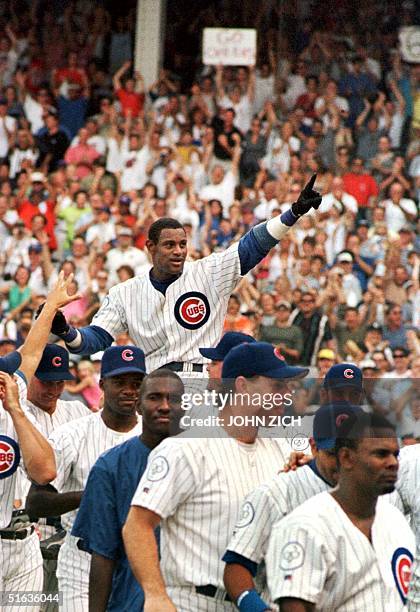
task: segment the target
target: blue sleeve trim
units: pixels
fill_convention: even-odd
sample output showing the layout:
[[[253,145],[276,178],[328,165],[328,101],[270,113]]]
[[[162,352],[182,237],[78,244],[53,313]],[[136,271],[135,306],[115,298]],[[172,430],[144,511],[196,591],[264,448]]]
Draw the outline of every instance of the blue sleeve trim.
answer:
[[[71,353],[88,355],[93,354],[99,351],[103,351],[111,345],[113,341],[113,337],[105,330],[98,326],[92,325],[78,330],[81,335],[82,341],[79,347],[75,348],[69,347],[68,348]]]
[[[278,242],[278,241],[271,236],[266,229],[265,222],[253,228],[243,236],[239,242],[238,251],[241,268],[241,276],[247,273],[252,269],[261,261]]]
[[[69,343],[76,339],[77,335],[77,331],[74,327],[70,326],[69,327],[68,331],[64,333],[59,335],[59,337],[65,341],[67,343]]]
[[[272,609],[260,596],[255,589],[249,590],[251,591],[246,591],[238,597],[237,604],[240,612],[263,612]]]
[[[223,561],[228,564],[237,564],[242,566],[246,568],[250,572],[253,577],[255,577],[257,573],[258,564],[239,554],[233,551],[227,550],[222,558]]]
[[[28,384],[27,381],[25,374],[20,370],[16,370],[15,373],[17,375],[23,380],[26,385]]]
[[[298,220],[300,218],[296,216],[292,211],[292,209],[289,209],[281,215],[280,219],[283,224],[289,226],[289,227],[293,226]]]

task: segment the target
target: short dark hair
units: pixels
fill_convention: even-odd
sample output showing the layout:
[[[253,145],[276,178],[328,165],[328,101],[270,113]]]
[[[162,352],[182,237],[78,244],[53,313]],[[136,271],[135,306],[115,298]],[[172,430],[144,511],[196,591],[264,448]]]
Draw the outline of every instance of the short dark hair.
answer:
[[[160,235],[163,230],[168,229],[181,229],[185,231],[181,223],[175,219],[167,217],[162,217],[156,221],[150,226],[148,234],[148,239],[152,241],[156,245],[159,241]]]
[[[349,416],[340,426],[337,431],[337,436],[335,448],[337,456],[341,448],[357,449],[359,441],[364,438],[370,436],[374,437],[375,430],[384,429],[391,430],[395,434],[395,426],[387,419],[381,415],[374,413],[366,413]]]
[[[169,369],[165,368],[160,368],[153,371],[145,376],[142,382],[140,390],[140,395],[139,399],[141,404],[142,399],[146,389],[147,381],[152,380],[158,378],[170,378],[178,382],[184,393],[184,384],[180,377],[173,371]]]

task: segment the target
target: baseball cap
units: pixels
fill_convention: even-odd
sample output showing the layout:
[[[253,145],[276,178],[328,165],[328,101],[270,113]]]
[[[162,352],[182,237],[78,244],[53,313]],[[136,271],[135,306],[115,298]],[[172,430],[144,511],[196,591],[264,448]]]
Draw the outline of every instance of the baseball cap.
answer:
[[[43,352],[41,359],[35,372],[35,377],[42,381],[56,381],[73,380],[74,376],[69,372],[69,355],[68,351],[59,345],[51,344],[47,344]]]
[[[277,348],[270,344],[265,342],[256,342],[252,343],[245,343],[231,349],[224,359],[222,369],[222,378],[227,379],[242,376],[249,378],[256,376],[261,376],[269,378],[282,379],[303,378],[308,374],[309,368],[289,366]]]
[[[138,347],[125,345],[127,346],[114,346],[105,350],[102,358],[101,371],[101,377],[102,379],[128,373],[133,373],[146,374],[145,357],[144,352]]]
[[[326,389],[335,389],[352,386],[362,390],[363,382],[363,378],[362,371],[355,364],[349,363],[343,363],[332,366],[325,375],[323,386]]]
[[[33,172],[31,175],[31,181],[32,183],[37,182],[44,183],[46,179],[45,178],[44,174],[41,172]]]
[[[369,326],[367,327],[367,331],[377,331],[381,333],[383,333],[383,330],[381,325],[376,322],[374,322]]]
[[[346,262],[348,263],[352,263],[353,261],[353,256],[351,253],[347,252],[341,252],[337,257],[337,262],[340,263]]]
[[[277,302],[275,306],[276,309],[285,308],[290,311],[292,307],[290,302],[289,302],[285,300],[281,300]]]
[[[19,368],[22,360],[21,354],[17,351],[13,351],[5,356],[0,358],[0,370],[7,373],[11,375]]]
[[[42,251],[42,245],[39,243],[34,243],[28,246],[28,252],[32,252],[41,253]]]
[[[360,407],[344,402],[340,403],[322,405],[315,414],[313,424],[313,435],[316,445],[319,450],[329,450],[335,447],[339,427],[346,419],[352,416],[356,417],[365,413]]]
[[[376,370],[378,369],[376,364],[374,360],[372,359],[367,359],[360,362],[360,368],[362,371],[366,369],[371,369]]]
[[[217,345],[213,348],[198,348],[201,355],[213,361],[223,361],[229,351],[234,347],[246,342],[251,343],[256,343],[255,339],[250,335],[239,332],[226,332]]]
[[[331,349],[323,348],[325,349],[321,349],[318,354],[318,359],[322,359],[335,360],[335,354],[333,350]]]
[[[122,227],[118,229],[118,235],[125,236],[132,236],[133,234],[132,229],[128,227]]]

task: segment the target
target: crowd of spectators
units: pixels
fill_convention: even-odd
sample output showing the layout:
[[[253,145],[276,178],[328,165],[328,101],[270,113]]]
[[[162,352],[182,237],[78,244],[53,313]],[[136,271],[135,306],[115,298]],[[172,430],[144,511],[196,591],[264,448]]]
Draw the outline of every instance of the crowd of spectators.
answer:
[[[0,286],[1,297],[0,352],[22,343],[37,309],[60,270],[75,274],[74,291],[82,292],[84,298],[64,309],[72,326],[88,325],[112,285],[151,268],[145,245],[149,225],[160,216],[172,216],[184,223],[189,239],[189,259],[197,259],[228,246],[256,224],[289,208],[312,173],[317,172],[316,188],[324,195],[320,209],[302,220],[257,268],[244,277],[230,300],[224,329],[242,331],[278,345],[288,362],[309,365],[320,377],[335,361],[346,360],[359,364],[369,379],[381,379],[380,391],[370,388],[374,407],[398,419],[400,435],[420,439],[419,249],[420,145],[420,64],[405,64],[398,48],[398,26],[413,23],[413,5],[404,2],[398,14],[369,0],[348,20],[344,3],[337,8],[336,22],[313,20],[309,3],[301,2],[293,21],[293,31],[274,28],[260,7],[258,22],[260,51],[256,67],[208,67],[194,57],[194,74],[191,83],[176,69],[183,64],[179,51],[160,72],[157,81],[146,88],[141,74],[132,69],[134,13],[113,20],[100,3],[71,1],[62,15],[37,3],[20,4],[18,14],[7,2],[0,17]],[[88,396],[93,408],[98,404],[94,367],[84,363],[73,392]],[[379,19],[378,5],[381,12],[377,37],[360,25],[361,15]],[[214,14],[202,11],[200,25],[229,25]],[[313,390],[300,390],[314,398]]]

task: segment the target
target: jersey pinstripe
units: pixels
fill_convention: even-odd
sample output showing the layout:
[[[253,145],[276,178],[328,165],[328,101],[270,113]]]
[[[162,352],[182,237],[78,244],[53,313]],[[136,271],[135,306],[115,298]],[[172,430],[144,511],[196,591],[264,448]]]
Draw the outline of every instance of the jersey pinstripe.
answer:
[[[12,419],[8,412],[4,409],[0,400],[0,529],[7,527],[11,521],[13,508],[13,503],[16,496],[16,487],[18,475],[18,467],[19,465],[24,469],[23,461],[19,457],[20,453],[18,440]],[[28,419],[39,429],[34,418],[28,412],[26,408],[26,385],[21,376],[15,373],[14,377],[18,385],[20,402],[23,409]]]
[[[372,529],[372,542],[354,525],[341,507],[328,492],[323,492],[307,501],[275,525],[270,540],[266,558],[268,583],[273,601],[286,597],[298,598],[315,604],[315,609],[331,612],[358,612],[362,611],[389,612],[398,612],[406,609],[399,591],[401,580],[406,583],[408,575],[406,561],[414,552],[414,536],[401,511],[379,497]]]
[[[245,495],[261,482],[281,470],[290,448],[285,440],[263,439],[258,438],[253,444],[245,444],[227,436],[221,429],[218,438],[189,438],[181,436],[163,441],[150,455],[147,469],[133,498],[132,504],[146,507],[161,516],[161,566],[166,585],[172,587],[210,584],[223,589],[223,563],[221,559],[234,527],[240,505]]]
[[[89,473],[93,465],[102,453],[132,437],[141,433],[141,420],[128,432],[118,432],[107,427],[102,418],[102,412],[97,412],[73,421],[55,429],[50,436],[49,440],[54,449],[57,468],[57,477],[51,484],[61,493],[84,490]],[[57,574],[59,585],[59,590],[63,592],[63,612],[82,612],[88,609],[88,596],[90,561],[90,555],[77,548],[77,538],[70,535],[77,510],[66,513],[62,517],[62,524],[67,533],[58,555]]]
[[[280,473],[269,481],[260,485],[244,498],[232,538],[229,542],[227,549],[236,553],[259,565],[256,580],[257,591],[262,592],[266,589],[265,564],[264,560],[266,555],[270,535],[275,524],[308,499],[331,488],[325,481],[318,477],[312,469],[306,465],[294,472]]]
[[[183,362],[203,363],[207,361],[200,354],[198,348],[204,346],[215,346],[220,339],[229,296],[240,278],[240,263],[237,242],[223,252],[213,254],[199,261],[185,263],[183,274],[168,287],[165,296],[150,283],[149,272],[112,287],[100,309],[93,319],[91,324],[103,327],[112,337],[127,330],[135,345],[143,349],[146,355],[146,361],[148,372],[174,361]],[[198,301],[194,312],[194,300]]]
[[[42,559],[38,538],[35,533],[22,540],[6,540],[0,539],[0,591],[40,591],[42,587],[43,574],[42,569]],[[0,401],[0,529],[6,528],[12,519],[13,503],[16,496],[16,488],[18,480],[18,466],[24,469],[23,461],[20,455],[19,443],[15,428],[11,417]],[[33,416],[27,412],[25,403],[26,397],[26,383],[18,373],[14,377],[18,385],[20,404],[31,423],[39,429]],[[20,606],[5,606],[1,609],[5,612],[10,612],[14,609],[21,610]],[[30,612],[35,612],[40,607],[28,605],[24,608]]]
[[[409,602],[408,607],[410,611],[420,610],[420,444],[404,447],[400,452],[400,463],[398,479],[396,487],[396,491],[392,496],[397,505],[406,514],[410,515],[411,525],[415,533],[416,539],[416,553],[408,597]]]

